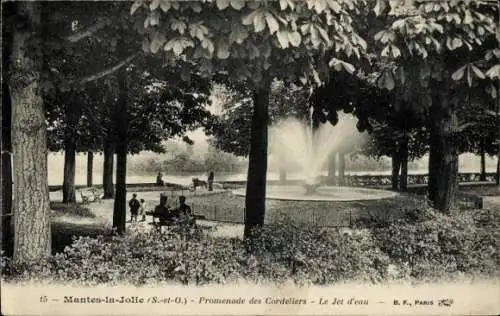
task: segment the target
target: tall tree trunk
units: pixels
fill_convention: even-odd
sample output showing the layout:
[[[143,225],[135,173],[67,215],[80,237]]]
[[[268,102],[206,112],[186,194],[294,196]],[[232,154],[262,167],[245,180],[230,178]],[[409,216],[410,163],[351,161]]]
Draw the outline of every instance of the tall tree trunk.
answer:
[[[2,232],[2,249],[8,257],[12,256],[13,246],[12,195],[12,167],[11,122],[12,110],[11,105],[11,101],[7,85],[4,80],[2,84],[2,150],[1,154],[2,160],[1,164],[2,171],[1,175],[2,179],[2,194],[1,198],[2,210]]]
[[[497,156],[497,162],[496,179],[496,184],[500,186],[500,148],[499,150],[499,154]]]
[[[343,152],[339,152],[338,154],[339,162],[338,160],[339,168],[339,173],[337,181],[339,185],[344,185],[345,183],[345,153]]]
[[[497,87],[496,109],[497,125],[497,162],[496,179],[496,183],[500,188],[500,83]],[[500,9],[498,13],[499,15],[500,13]]]
[[[68,204],[72,203],[76,203],[75,184],[75,174],[76,152],[76,147],[73,139],[70,137],[65,140],[65,155],[64,166],[63,189],[63,203]]]
[[[43,62],[42,58],[40,33],[41,29],[40,4],[35,2],[17,2],[17,17],[24,23],[17,23],[13,31],[12,52],[10,63],[10,68],[12,75],[9,81],[9,85],[12,103],[12,136],[13,158],[15,162],[13,194],[14,232],[14,261],[21,263],[28,263],[50,255],[51,249],[50,218],[49,193],[47,181],[47,151],[45,115],[40,78]]]
[[[1,154],[2,160],[1,171],[2,194],[0,198],[0,203],[2,204],[1,241],[1,250],[4,251],[6,256],[12,257],[13,251],[13,231],[12,200],[12,145],[11,140],[12,120],[12,112],[11,99],[7,82],[7,74],[9,71],[9,62],[11,54],[12,42],[12,32],[8,32],[3,26],[1,39],[2,45],[2,49],[0,53],[2,57],[2,94],[1,98],[2,116],[2,150]],[[2,4],[2,20],[6,20],[13,6],[6,4]]]
[[[75,131],[81,111],[82,106],[79,103],[78,96],[76,93],[72,93],[68,103],[65,109],[65,118],[66,126],[64,138],[65,154],[63,185],[63,203],[67,204],[72,203],[76,203],[75,184],[76,147],[75,139],[76,135]]]
[[[484,140],[482,139],[480,142],[480,181],[486,181],[486,164],[485,160],[486,157]]]
[[[497,84],[497,91],[496,96],[497,94],[496,103],[496,112],[497,132],[496,136],[497,146],[497,161],[496,178],[496,182],[497,186],[499,186],[498,190],[500,191],[500,84]],[[498,14],[500,17],[500,10],[498,10]]]
[[[437,99],[433,101],[430,113],[430,144],[429,167],[429,179],[428,190],[429,198],[434,207],[441,212],[448,213],[453,203],[457,186],[458,162],[458,152],[453,142],[454,133],[457,129],[456,115],[455,111],[449,103],[448,96],[446,92],[441,91]]]
[[[328,183],[331,185],[335,185],[336,181],[336,152],[332,152],[331,154],[330,152],[328,163]]]
[[[87,153],[87,185],[88,187],[92,187],[93,185],[93,152],[89,151]]]
[[[403,140],[401,142],[399,146],[399,153],[401,164],[401,172],[399,182],[399,187],[400,191],[405,192],[407,191],[408,173],[408,163],[409,153],[408,142],[408,138],[406,135]]]
[[[318,108],[313,108],[311,117],[312,123],[312,128],[313,132],[314,132],[318,130],[321,124],[321,117],[322,113],[321,110],[317,109]]]
[[[103,199],[110,199],[114,198],[113,170],[114,168],[114,150],[112,141],[106,140],[104,143],[104,148],[103,153],[104,151],[103,174]]]
[[[246,192],[245,205],[246,210],[245,215],[245,224],[244,237],[250,237],[252,229],[264,225],[265,211],[266,181],[267,177],[268,127],[269,112],[268,114],[271,78],[265,78],[259,87],[256,87],[253,92],[254,110],[252,119],[249,161]]]
[[[399,152],[399,144],[396,144],[396,145],[392,153],[391,161],[392,163],[391,184],[393,190],[398,190],[399,186],[399,177],[401,165],[401,158]]]
[[[6,255],[10,257],[13,251],[13,244],[12,209],[12,171],[11,154],[2,150],[2,195],[1,199],[2,207],[2,221],[1,225],[2,229],[2,248],[1,250],[5,251]]]
[[[118,77],[119,93],[119,97],[116,104],[115,121],[117,145],[116,149],[117,155],[116,188],[116,193],[114,202],[113,221],[113,229],[114,227],[119,235],[125,232],[126,212],[126,174],[127,152],[127,134],[128,130],[127,99],[127,93],[128,89],[127,82],[127,74],[126,69],[122,69]]]

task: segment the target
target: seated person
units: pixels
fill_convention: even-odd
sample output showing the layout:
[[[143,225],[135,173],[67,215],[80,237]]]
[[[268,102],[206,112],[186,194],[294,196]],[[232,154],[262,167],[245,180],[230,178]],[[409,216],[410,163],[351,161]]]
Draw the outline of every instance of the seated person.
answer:
[[[186,197],[184,196],[179,196],[179,206],[178,208],[174,210],[174,216],[178,218],[181,223],[185,223],[186,224],[191,225],[195,224],[195,219],[191,209],[190,206],[185,203],[186,201]]]
[[[160,200],[160,204],[156,206],[153,212],[148,214],[153,216],[153,223],[155,217],[158,217],[160,223],[171,222],[175,219],[167,204],[168,198],[169,197],[161,195]]]

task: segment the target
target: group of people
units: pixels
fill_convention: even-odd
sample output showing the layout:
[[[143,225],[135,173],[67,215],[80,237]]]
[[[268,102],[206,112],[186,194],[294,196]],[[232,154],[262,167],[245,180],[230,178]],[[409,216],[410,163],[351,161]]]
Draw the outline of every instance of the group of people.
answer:
[[[147,208],[145,200],[143,199],[138,200],[137,198],[137,194],[133,193],[132,198],[129,202],[129,206],[131,215],[131,222],[137,222],[137,218],[139,214],[140,214],[142,218],[141,222],[146,220],[146,216]]]
[[[168,204],[168,197],[165,195],[160,195],[160,204],[156,206],[153,212],[147,211],[147,207],[144,199],[137,200],[137,194],[133,193],[131,201],[130,199],[129,204],[131,215],[131,222],[137,222],[138,215],[143,216],[141,221],[145,221],[146,215],[150,215],[153,216],[153,223],[155,222],[155,218],[159,219],[160,224],[165,223],[175,223],[193,225],[196,221],[189,205],[186,204],[186,196],[179,196],[179,206],[172,210]]]

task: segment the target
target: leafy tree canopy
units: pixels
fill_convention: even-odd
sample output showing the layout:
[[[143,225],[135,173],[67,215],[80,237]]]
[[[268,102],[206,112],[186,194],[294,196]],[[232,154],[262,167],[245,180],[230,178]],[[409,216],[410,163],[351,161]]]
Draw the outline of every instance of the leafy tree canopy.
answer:
[[[55,14],[48,26],[52,39],[47,46],[47,66],[50,70],[45,73],[49,80],[45,81],[44,92],[47,106],[49,129],[49,149],[54,150],[63,149],[63,140],[69,123],[78,151],[97,151],[103,149],[103,140],[113,127],[112,110],[118,96],[118,87],[115,72],[117,67],[127,67],[129,86],[128,96],[129,108],[129,151],[134,154],[142,150],[164,151],[161,142],[166,138],[181,135],[186,131],[201,126],[210,129],[212,120],[209,114],[203,107],[208,102],[209,82],[193,72],[192,81],[184,82],[179,66],[157,67],[158,64],[164,64],[161,57],[137,55],[142,39],[130,23],[129,6],[125,3],[84,3],[85,11],[80,6],[57,4],[50,4],[45,10]],[[69,121],[64,114],[68,108],[72,107],[71,112],[75,112],[76,117]],[[191,69],[191,65],[184,65],[184,69]],[[104,72],[98,70],[108,69]]]
[[[249,155],[252,106],[253,106],[251,98],[244,93],[243,94],[233,90],[226,90],[230,92],[224,94],[225,100],[221,105],[224,110],[218,119],[218,123],[211,141],[215,147],[226,152],[233,153],[239,156],[245,156]],[[275,80],[271,86],[270,105],[269,109],[270,113],[270,124],[274,124],[289,117],[294,117],[307,122],[309,121],[309,103],[308,105],[309,92],[304,88],[294,84],[286,84],[285,82]]]
[[[294,82],[300,79],[303,83],[314,82],[320,83],[322,78],[328,74],[328,64],[339,64],[342,68],[351,66],[341,58],[360,57],[366,48],[366,42],[353,30],[351,12],[357,12],[364,1],[331,0],[311,1],[266,1],[222,0],[201,2],[158,0],[138,0],[133,5],[130,12],[138,17],[135,24],[140,33],[144,33],[143,50],[155,54],[161,52],[173,62],[178,59],[199,64],[202,75],[211,75],[221,73],[229,76],[232,81],[250,81],[253,85],[261,83],[263,78],[279,78]],[[185,71],[184,76],[189,78],[189,72]]]

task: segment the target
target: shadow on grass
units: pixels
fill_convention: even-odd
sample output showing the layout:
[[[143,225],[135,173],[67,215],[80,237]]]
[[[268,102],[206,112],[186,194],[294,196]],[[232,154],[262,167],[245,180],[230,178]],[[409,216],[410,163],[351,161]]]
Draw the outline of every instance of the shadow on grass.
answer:
[[[93,213],[86,207],[81,204],[76,203],[68,204],[64,204],[61,202],[51,202],[50,204],[50,208],[54,211],[56,216],[61,215],[67,215],[74,216],[91,218],[95,218],[97,216]]]
[[[483,196],[500,196],[500,187],[495,185],[484,185],[482,186],[472,187],[468,187],[460,188],[460,192],[461,191],[478,195]]]
[[[85,236],[94,237],[101,235],[106,235],[110,233],[109,229],[103,225],[96,224],[92,225],[85,224],[85,225],[75,223],[61,222],[52,222],[51,228],[52,240],[52,253],[54,254],[63,251],[65,247],[71,245],[73,242],[73,237]]]
[[[110,235],[110,230],[103,225],[96,224],[92,225],[85,224],[85,225],[75,223],[61,222],[53,221],[51,224],[52,254],[63,252],[65,247],[70,246],[73,242],[73,237],[86,236],[95,237],[99,235]],[[10,257],[12,256],[13,236],[9,236],[4,239],[2,245],[6,256]]]

